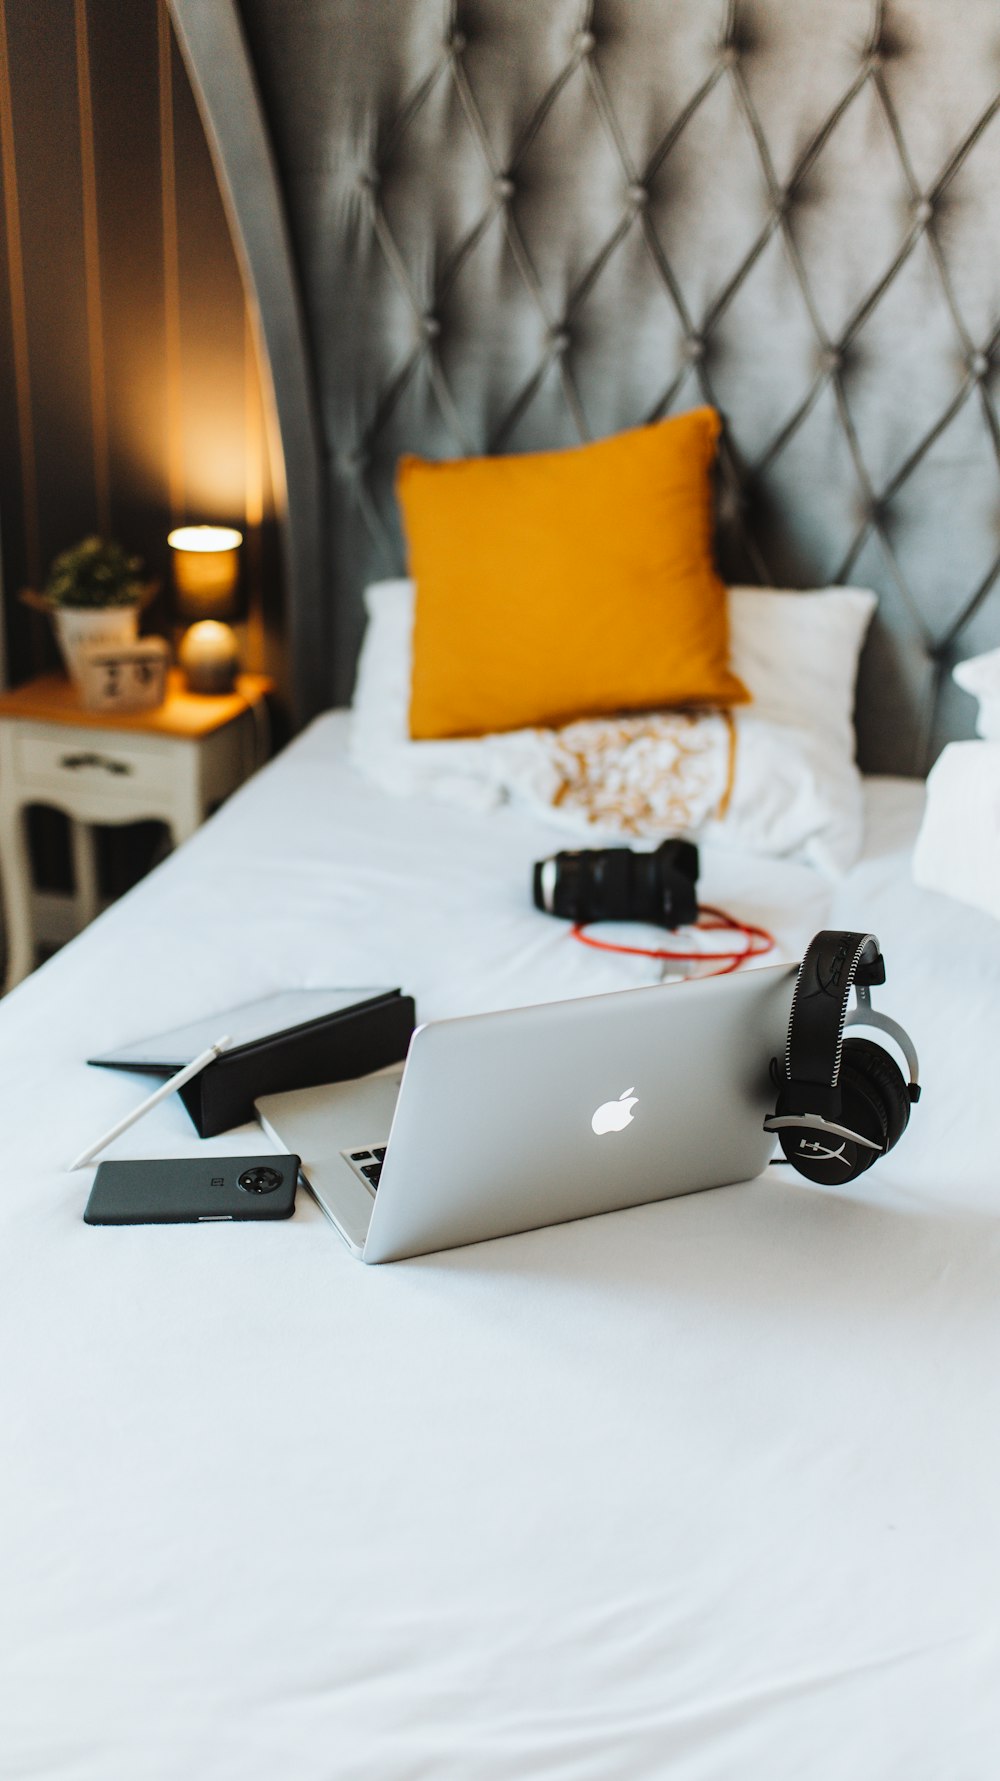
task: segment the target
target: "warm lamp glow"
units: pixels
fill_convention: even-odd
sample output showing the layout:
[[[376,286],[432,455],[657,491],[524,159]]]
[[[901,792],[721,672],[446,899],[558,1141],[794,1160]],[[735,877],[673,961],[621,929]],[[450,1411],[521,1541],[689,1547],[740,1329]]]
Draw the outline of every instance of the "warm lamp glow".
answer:
[[[195,525],[176,528],[169,533],[167,541],[174,553],[173,562],[174,580],[181,608],[190,618],[222,617],[231,612],[238,576],[238,549],[242,542],[242,534],[234,527]]]
[[[235,528],[223,526],[213,526],[205,524],[185,526],[173,529],[168,535],[167,543],[175,550],[206,553],[233,550],[243,542],[243,534]]]
[[[234,683],[238,662],[236,639],[229,625],[212,620],[203,620],[192,625],[185,633],[179,649],[179,661],[190,691],[203,694],[218,694],[230,691]]]

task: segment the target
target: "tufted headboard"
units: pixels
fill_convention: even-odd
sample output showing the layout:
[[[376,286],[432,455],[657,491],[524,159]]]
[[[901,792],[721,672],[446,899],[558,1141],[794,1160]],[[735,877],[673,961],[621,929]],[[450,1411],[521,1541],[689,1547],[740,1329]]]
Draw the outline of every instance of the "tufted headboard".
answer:
[[[349,694],[361,624],[360,589],[403,562],[391,477],[401,450],[440,456],[567,445],[708,400],[725,418],[718,501],[718,555],[727,578],[804,587],[851,581],[877,590],[880,610],[863,661],[857,721],[863,765],[876,771],[921,772],[945,739],[970,732],[973,706],[948,677],[952,662],[1000,640],[1000,32],[997,0],[378,0],[175,0],[171,6],[215,148],[269,346],[286,463],[292,650],[302,716]]]

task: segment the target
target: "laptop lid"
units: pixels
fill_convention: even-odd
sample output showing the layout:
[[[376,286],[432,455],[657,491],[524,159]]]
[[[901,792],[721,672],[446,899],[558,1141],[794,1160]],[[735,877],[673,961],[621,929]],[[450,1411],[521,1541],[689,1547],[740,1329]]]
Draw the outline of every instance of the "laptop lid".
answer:
[[[412,1039],[363,1252],[366,1262],[398,1259],[752,1178],[765,1166],[775,1144],[761,1125],[775,1098],[768,1065],[784,1048],[797,965],[777,965],[737,974],[428,1023]],[[374,1134],[358,1131],[357,1138],[367,1144]]]

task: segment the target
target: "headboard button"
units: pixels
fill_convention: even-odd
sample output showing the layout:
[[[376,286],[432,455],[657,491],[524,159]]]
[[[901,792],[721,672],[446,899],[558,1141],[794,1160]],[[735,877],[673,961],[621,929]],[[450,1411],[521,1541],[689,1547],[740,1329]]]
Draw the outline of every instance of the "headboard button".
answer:
[[[637,209],[642,209],[648,204],[649,198],[648,190],[641,183],[635,182],[628,186],[628,197],[632,206]]]
[[[821,368],[826,372],[833,373],[843,368],[844,356],[842,350],[834,346],[830,346],[822,351],[820,359]]]
[[[564,328],[559,328],[552,331],[550,338],[550,346],[553,353],[560,356],[566,352],[570,344],[570,337],[568,331]]]
[[[502,202],[508,201],[513,195],[515,189],[513,180],[509,176],[501,175],[495,179],[493,187],[494,195]]]
[[[991,367],[989,357],[984,352],[975,352],[970,355],[968,362],[968,368],[972,376],[978,380],[985,378],[988,374]]]
[[[430,340],[437,338],[440,334],[441,330],[440,320],[435,315],[428,313],[421,318],[421,329],[424,337]]]
[[[729,42],[720,46],[719,62],[721,67],[730,69],[736,66],[739,59],[739,48],[735,43]]]
[[[933,205],[930,199],[923,197],[914,202],[912,212],[914,222],[919,225],[926,225],[933,215]]]
[[[588,30],[584,30],[577,33],[575,40],[575,48],[577,53],[582,56],[590,55],[596,47],[596,38],[593,32]]]
[[[697,362],[704,358],[705,352],[705,340],[700,336],[695,334],[685,338],[684,349],[686,357],[692,362]]]
[[[464,51],[467,46],[467,37],[461,30],[455,30],[446,41],[446,48],[450,50],[454,55],[459,55]]]
[[[719,520],[723,526],[732,528],[741,523],[749,512],[752,504],[752,493],[750,487],[743,487],[726,479],[719,491],[717,506]]]

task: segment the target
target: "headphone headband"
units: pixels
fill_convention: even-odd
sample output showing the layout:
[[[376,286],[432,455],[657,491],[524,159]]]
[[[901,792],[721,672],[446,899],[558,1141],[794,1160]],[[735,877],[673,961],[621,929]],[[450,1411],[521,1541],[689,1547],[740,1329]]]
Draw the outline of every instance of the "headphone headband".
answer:
[[[784,1062],[786,1079],[825,1088],[837,1087],[851,991],[856,985],[859,993],[885,981],[885,967],[875,935],[851,931],[823,930],[816,935],[803,958],[793,996]]]

